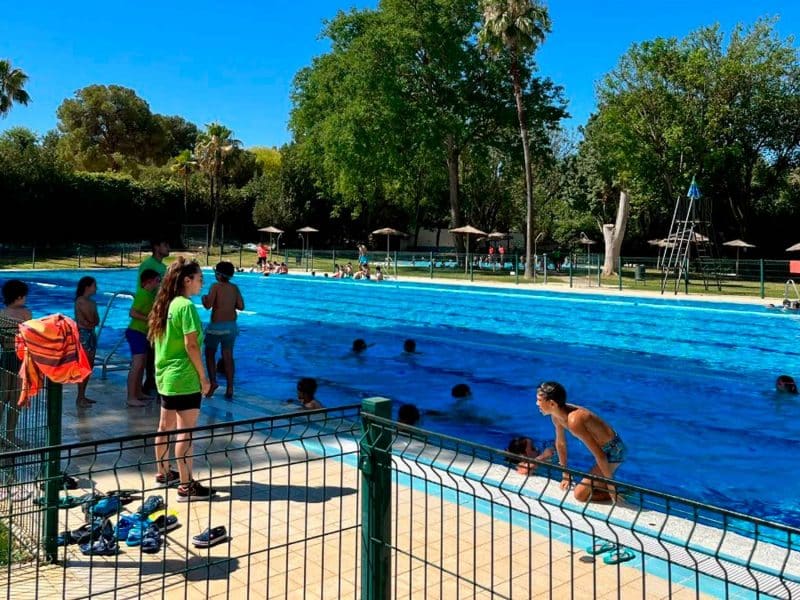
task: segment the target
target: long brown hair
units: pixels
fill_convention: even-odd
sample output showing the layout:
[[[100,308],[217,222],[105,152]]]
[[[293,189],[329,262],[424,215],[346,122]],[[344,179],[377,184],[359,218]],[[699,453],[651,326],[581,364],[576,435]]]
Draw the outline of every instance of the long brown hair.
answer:
[[[148,322],[149,326],[148,339],[152,342],[160,338],[165,334],[169,308],[170,304],[174,298],[183,294],[185,290],[185,278],[194,276],[202,271],[196,260],[187,260],[183,257],[178,257],[168,268],[162,281],[153,306],[149,314]]]

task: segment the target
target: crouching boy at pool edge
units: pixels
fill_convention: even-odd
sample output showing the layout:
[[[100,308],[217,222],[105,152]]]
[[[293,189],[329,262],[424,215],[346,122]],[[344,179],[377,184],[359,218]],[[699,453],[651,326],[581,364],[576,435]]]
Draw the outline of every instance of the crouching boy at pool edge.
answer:
[[[614,474],[626,457],[626,447],[619,436],[612,427],[595,414],[583,407],[566,403],[567,395],[565,388],[557,382],[544,382],[537,387],[536,404],[542,414],[550,416],[555,429],[555,443],[560,466],[567,468],[567,447],[566,430],[583,442],[595,459],[595,464],[589,472],[593,475],[599,475],[608,479],[613,479]],[[616,500],[616,492],[613,486],[586,476],[575,488],[573,492],[575,499],[582,502]],[[570,486],[570,474],[565,472],[560,487],[565,490]]]

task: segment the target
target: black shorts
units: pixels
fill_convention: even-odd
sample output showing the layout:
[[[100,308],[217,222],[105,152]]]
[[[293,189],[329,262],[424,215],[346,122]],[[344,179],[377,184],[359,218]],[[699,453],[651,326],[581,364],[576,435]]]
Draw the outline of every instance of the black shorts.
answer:
[[[174,410],[179,411],[195,409],[200,409],[202,396],[201,392],[189,394],[168,396],[161,395],[161,407],[166,410]]]

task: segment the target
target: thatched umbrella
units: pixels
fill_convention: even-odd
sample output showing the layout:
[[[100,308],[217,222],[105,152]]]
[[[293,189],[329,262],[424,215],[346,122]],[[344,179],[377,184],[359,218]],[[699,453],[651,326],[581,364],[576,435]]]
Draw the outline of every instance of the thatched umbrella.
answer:
[[[452,233],[461,234],[466,235],[466,249],[465,272],[466,274],[468,270],[469,260],[469,251],[470,235],[486,236],[488,234],[470,225],[460,227],[448,230]]]
[[[280,238],[284,231],[276,227],[272,226],[266,226],[268,227],[259,228],[258,231],[261,232],[265,232],[270,234],[270,248],[272,245],[272,234],[278,234],[278,241],[276,245],[275,252],[277,253],[280,241]]]
[[[387,257],[386,261],[388,265],[390,253],[390,240],[391,236],[399,236],[404,237],[408,234],[393,228],[389,227],[385,227],[372,232],[373,235],[387,235]]]
[[[740,250],[743,248],[755,248],[756,246],[739,239],[723,242],[723,246],[736,247],[736,255],[735,272],[738,276],[739,256]]]

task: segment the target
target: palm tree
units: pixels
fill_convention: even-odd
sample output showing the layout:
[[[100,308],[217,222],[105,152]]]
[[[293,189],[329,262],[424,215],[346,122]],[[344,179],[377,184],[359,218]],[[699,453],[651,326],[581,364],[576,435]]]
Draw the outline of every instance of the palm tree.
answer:
[[[173,158],[171,168],[172,172],[179,174],[183,178],[184,186],[184,218],[188,217],[188,192],[189,178],[191,174],[196,168],[198,163],[194,158],[190,150],[184,150],[177,156]]]
[[[30,102],[30,95],[22,88],[28,80],[28,76],[21,70],[17,68],[13,68],[9,60],[0,60],[0,117],[5,117],[10,111],[14,103],[26,105]]]
[[[550,28],[550,22],[546,8],[530,0],[482,0],[482,9],[484,20],[484,25],[480,33],[480,38],[496,56],[507,51],[510,62],[510,71],[515,99],[523,151],[526,189],[526,255],[524,276],[527,280],[533,277],[532,247],[534,223],[533,190],[533,182],[528,132],[523,101],[523,86],[521,68],[525,55],[533,52]]]
[[[228,128],[218,123],[214,122],[206,125],[206,130],[199,135],[195,150],[195,155],[198,166],[209,177],[210,193],[210,201],[213,212],[213,216],[210,240],[210,244],[214,242],[221,205],[221,195],[220,197],[222,174],[226,158],[240,145],[240,141],[232,138],[233,132]]]

